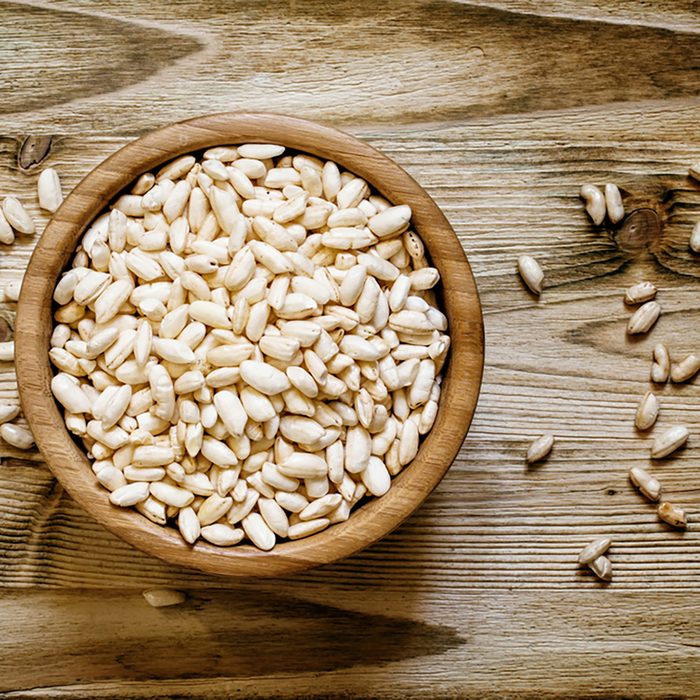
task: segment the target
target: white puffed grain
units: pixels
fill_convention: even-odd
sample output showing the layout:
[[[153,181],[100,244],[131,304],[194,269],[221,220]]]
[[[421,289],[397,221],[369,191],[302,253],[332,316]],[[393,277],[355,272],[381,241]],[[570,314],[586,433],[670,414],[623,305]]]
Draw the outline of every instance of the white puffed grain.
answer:
[[[220,546],[232,546],[239,543],[244,538],[245,534],[243,530],[238,528],[234,528],[224,523],[215,523],[201,528],[201,537],[211,543]]]
[[[330,524],[330,520],[327,518],[319,518],[313,520],[297,522],[289,527],[288,536],[290,540],[297,540],[317,533],[325,529]]]
[[[146,590],[142,594],[148,604],[154,607],[165,607],[183,604],[186,600],[186,595],[184,592],[165,588],[156,588]]]
[[[259,513],[251,513],[242,519],[241,524],[246,535],[256,547],[264,551],[268,551],[274,547],[276,540],[275,533],[273,532]]]
[[[23,234],[31,234],[35,233],[35,225],[33,220],[20,201],[20,200],[12,196],[6,196],[2,203],[2,211],[5,219],[14,230]]]
[[[63,200],[60,179],[56,170],[52,168],[46,168],[40,173],[37,183],[38,198],[40,207],[52,213],[58,209]]]

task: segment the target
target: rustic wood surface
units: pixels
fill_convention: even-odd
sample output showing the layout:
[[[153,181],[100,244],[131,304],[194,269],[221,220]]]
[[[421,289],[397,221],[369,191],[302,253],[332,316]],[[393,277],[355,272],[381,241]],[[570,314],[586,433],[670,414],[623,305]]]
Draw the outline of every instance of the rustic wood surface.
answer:
[[[391,3],[153,2],[1,3],[0,193],[20,194],[43,225],[33,193],[37,174],[45,164],[58,168],[67,191],[108,154],[148,129],[205,112],[238,109],[286,112],[340,126],[384,151],[410,172],[439,203],[461,239],[477,278],[485,314],[486,369],[479,407],[463,450],[440,486],[416,515],[383,542],[339,564],[277,581],[231,581],[174,568],[131,549],[88,518],[58,487],[37,455],[4,448],[0,470],[1,626],[0,697],[477,697],[700,697],[700,479],[697,468],[700,440],[698,384],[662,389],[660,425],[683,421],[692,429],[689,446],[654,468],[672,498],[687,507],[692,522],[686,533],[670,531],[626,481],[629,466],[647,463],[650,438],[636,434],[632,422],[637,400],[648,387],[650,348],[663,339],[678,356],[700,345],[700,263],[687,250],[687,236],[700,214],[700,186],[687,178],[687,165],[700,161],[700,13],[694,0],[641,3],[630,0],[493,0],[487,3],[401,0]],[[586,219],[576,192],[586,182],[620,184],[629,210],[640,209],[619,232],[597,230]],[[628,341],[622,291],[645,276],[659,284],[663,316],[648,338]],[[611,534],[614,581],[606,587],[576,565],[576,553],[591,537]],[[547,289],[538,303],[514,275],[515,258],[522,251],[536,256],[547,270]],[[0,280],[20,279],[35,241],[23,236],[0,259]],[[528,441],[547,429],[559,437],[552,457],[538,468],[526,469],[523,458]],[[139,595],[156,584],[178,587],[190,595],[184,607],[154,610]],[[13,366],[0,365],[0,396],[17,397]],[[13,304],[0,306],[0,336],[13,324]]]

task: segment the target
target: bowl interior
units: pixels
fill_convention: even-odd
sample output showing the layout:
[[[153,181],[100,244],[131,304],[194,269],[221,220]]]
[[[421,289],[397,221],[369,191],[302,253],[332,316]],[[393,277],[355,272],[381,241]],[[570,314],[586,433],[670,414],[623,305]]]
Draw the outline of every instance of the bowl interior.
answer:
[[[397,164],[368,145],[337,130],[308,121],[278,115],[227,113],[212,115],[170,125],[128,144],[89,173],[67,198],[51,220],[34,251],[26,273],[19,302],[15,335],[18,381],[23,409],[44,459],[71,496],[101,524],[137,548],[174,563],[213,573],[232,575],[279,575],[342,559],[372,543],[394,529],[422,503],[446,472],[461,446],[474,412],[480,387],[483,362],[483,326],[477,290],[464,251],[444,215],[424,190]],[[366,180],[393,204],[406,203],[413,208],[413,223],[441,277],[441,302],[448,319],[452,345],[445,371],[438,415],[432,431],[426,436],[414,461],[392,480],[392,487],[385,496],[368,500],[346,521],[305,539],[280,543],[268,553],[247,545],[221,549],[202,541],[190,547],[172,528],[158,526],[133,510],[113,506],[95,479],[85,452],[72,438],[49,388],[52,373],[48,358],[48,342],[52,327],[52,294],[58,277],[68,263],[85,229],[113,198],[139,175],[179,155],[218,145],[247,142],[280,143],[291,149],[329,159]]]

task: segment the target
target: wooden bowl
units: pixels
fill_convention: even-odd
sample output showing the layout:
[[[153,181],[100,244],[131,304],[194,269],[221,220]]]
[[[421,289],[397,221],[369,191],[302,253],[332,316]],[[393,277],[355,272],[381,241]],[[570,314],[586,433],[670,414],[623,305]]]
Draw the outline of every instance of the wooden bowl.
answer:
[[[397,164],[367,144],[337,130],[305,120],[270,114],[222,113],[169,125],[130,143],[99,165],[78,184],[51,220],[34,251],[23,281],[15,331],[16,365],[22,407],[43,457],[56,477],[83,509],[109,530],[137,548],[168,561],[207,572],[237,576],[262,576],[281,575],[336,561],[363,549],[395,529],[422,503],[440,481],[460,449],[475,410],[480,386],[483,362],[483,326],[479,299],[471,270],[459,242],[447,220],[428,194]],[[390,201],[412,206],[414,224],[442,277],[443,307],[447,315],[452,343],[437,419],[414,461],[394,479],[390,490],[384,497],[369,500],[346,521],[305,539],[281,543],[268,553],[249,546],[221,548],[202,542],[188,546],[174,528],[156,525],[132,509],[124,509],[110,504],[105,490],[97,483],[85,453],[65,428],[62,413],[49,390],[52,373],[48,358],[49,340],[52,329],[52,295],[58,277],[69,261],[85,229],[116,195],[138,176],[177,156],[216,145],[248,142],[272,142],[333,160],[363,178]]]

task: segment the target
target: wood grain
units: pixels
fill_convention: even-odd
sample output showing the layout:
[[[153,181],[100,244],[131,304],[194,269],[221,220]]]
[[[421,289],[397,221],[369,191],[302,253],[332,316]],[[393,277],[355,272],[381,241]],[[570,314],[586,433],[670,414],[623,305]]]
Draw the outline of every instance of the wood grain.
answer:
[[[122,91],[0,117],[0,192],[22,193],[40,222],[33,192],[38,167],[23,172],[16,166],[18,149],[28,134],[56,134],[44,164],[58,167],[67,191],[101,160],[144,130],[215,108],[275,109],[339,125],[386,152],[423,185],[444,211],[464,246],[476,276],[485,313],[486,367],[479,404],[468,438],[447,476],[419,512],[381,543],[341,563],[280,581],[236,583],[171,567],[129,548],[88,518],[56,485],[34,454],[5,458],[0,471],[0,573],[3,638],[15,651],[3,667],[7,697],[354,697],[695,698],[698,692],[700,537],[696,521],[700,510],[698,384],[662,389],[660,426],[681,420],[691,428],[690,446],[679,455],[653,467],[670,495],[687,507],[692,521],[686,533],[671,532],[626,481],[629,466],[647,463],[650,438],[637,435],[632,422],[637,400],[647,388],[651,344],[665,339],[678,355],[700,348],[698,272],[684,242],[700,212],[700,188],[686,177],[688,163],[700,161],[700,99],[692,80],[682,96],[683,72],[666,71],[656,36],[676,37],[690,46],[700,32],[700,14],[692,0],[640,3],[628,0],[491,0],[459,6],[400,2],[380,7],[359,1],[337,21],[315,22],[329,11],[310,1],[302,28],[299,9],[278,2],[274,9],[247,16],[241,4],[100,2],[100,11],[119,19],[149,22],[160,30],[187,32],[215,47]],[[218,659],[227,642],[207,630],[247,623],[237,600],[250,594],[250,610],[265,618],[261,597],[267,592],[358,614],[350,652],[339,635],[325,646],[339,669],[237,676],[231,662],[198,676],[184,678],[176,662],[163,669],[134,665],[134,648],[151,655],[164,646],[139,624],[148,615],[170,640],[192,640]],[[619,183],[629,200],[671,206],[652,247],[622,250],[613,231],[597,231],[586,219],[576,193],[584,181]],[[385,653],[375,637],[363,647],[368,613],[447,628],[466,641],[433,654],[372,663],[368,655]],[[650,337],[631,344],[625,337],[622,293],[627,284],[647,276],[658,283],[664,314]],[[606,588],[575,565],[577,551],[595,536],[611,533],[614,580]],[[552,17],[568,28],[568,44],[536,73],[526,73],[532,54],[563,43],[545,32],[536,47],[514,41],[515,33]],[[200,605],[154,613],[138,596],[152,584],[186,588]],[[535,255],[545,267],[549,284],[539,304],[527,294],[513,271],[520,252]],[[615,76],[600,98],[574,78],[593,41],[600,57],[596,78]],[[529,440],[548,429],[559,437],[551,459],[529,471],[522,460]],[[0,259],[1,279],[21,276],[35,241],[25,236]],[[544,72],[571,76],[555,109],[544,109],[553,79]],[[100,619],[102,681],[91,665],[94,638],[89,613]],[[481,69],[467,49],[492,36],[489,70]],[[294,640],[305,631],[290,605],[285,652],[294,656]],[[0,397],[17,397],[12,366],[0,366]],[[238,56],[257,61],[257,77],[238,68]],[[64,2],[60,9],[94,12],[94,3]],[[518,107],[508,97],[527,93],[531,101]],[[633,33],[639,39],[618,50],[619,39]],[[6,59],[31,69],[18,52]],[[431,41],[418,37],[419,16]],[[355,653],[362,664],[340,668]],[[412,627],[411,642],[426,630]],[[455,26],[454,13],[470,19]]]
[[[194,592],[185,604],[176,608],[148,609],[138,591],[19,591],[7,594],[0,603],[0,615],[11,614],[18,623],[1,662],[0,698],[69,697],[73,698],[272,697],[295,698],[416,697],[449,698],[463,696],[467,686],[474,697],[587,698],[633,697],[638,698],[673,697],[696,697],[697,667],[692,661],[697,645],[697,628],[691,622],[695,607],[682,592],[663,594],[651,611],[643,593],[621,596],[605,591],[562,593],[555,601],[537,594],[477,594],[458,591],[419,601],[408,593],[400,600],[386,600],[382,591],[350,592],[329,603],[322,591],[301,598],[268,588],[237,588],[227,591]],[[36,647],[46,639],[39,620],[49,615],[57,642],[43,650],[41,677],[36,674]]]
[[[0,58],[9,77],[0,93],[2,109],[17,129],[39,128],[52,134],[58,122],[64,132],[82,134],[86,129],[140,133],[173,121],[173,113],[187,116],[228,110],[276,111],[348,125],[407,124],[418,121],[434,122],[512,113],[526,113],[622,102],[696,97],[700,38],[689,30],[585,20],[579,21],[443,0],[403,0],[399,3],[281,3],[250,0],[222,5],[194,1],[137,3],[119,0],[112,2],[63,4],[60,8],[3,2],[4,25],[12,28],[25,51],[18,57],[10,41],[0,48]],[[51,80],[41,91],[33,89],[31,74],[26,69],[39,55],[53,66]],[[60,36],[45,44],[47,27],[60,22]]]
[[[161,30],[153,22],[146,25],[136,21],[114,19],[98,11],[78,12],[33,4],[2,2],[0,8],[4,20],[15,28],[14,44],[4,44],[5,51],[0,50],[0,61],[13,56],[18,45],[22,47],[21,61],[9,61],[0,90],[0,114],[42,109],[119,90],[139,82],[202,48],[202,44],[194,37]],[[41,90],[34,89],[38,75],[25,66],[45,64],[51,67],[50,81],[43,81]],[[51,33],[53,40],[47,47],[46,38]],[[52,31],[55,26],[61,26],[61,32]]]

